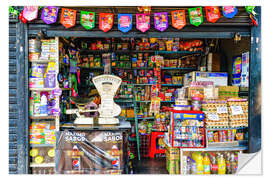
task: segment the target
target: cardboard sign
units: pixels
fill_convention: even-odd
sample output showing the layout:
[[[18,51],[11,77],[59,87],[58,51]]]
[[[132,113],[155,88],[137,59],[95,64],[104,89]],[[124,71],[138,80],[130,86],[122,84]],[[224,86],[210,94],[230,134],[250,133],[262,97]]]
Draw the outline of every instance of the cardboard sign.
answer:
[[[81,24],[85,29],[89,30],[95,27],[95,12],[81,11],[80,16],[80,20]]]
[[[27,21],[31,21],[37,18],[38,14],[38,6],[24,6],[23,12],[23,16]]]
[[[142,32],[145,32],[150,29],[150,14],[136,14],[136,28]]]
[[[158,31],[163,31],[167,29],[168,27],[168,17],[167,12],[161,12],[159,13],[154,13],[154,19],[155,29],[160,30]]]
[[[237,13],[237,8],[234,6],[223,6],[222,8],[224,17],[231,18],[233,18]]]
[[[42,12],[41,19],[47,24],[51,24],[56,22],[57,21],[58,11],[59,8],[54,6],[46,6],[48,7],[44,7]]]
[[[205,9],[207,20],[208,21],[214,23],[220,18],[220,14],[219,7],[217,6],[206,6]]]
[[[110,13],[100,13],[99,16],[99,29],[105,32],[109,31],[112,28],[113,24],[113,20],[114,14]]]
[[[62,9],[61,15],[61,19],[60,21],[63,26],[67,28],[69,28],[75,25],[76,17],[76,10],[69,9],[63,8]]]
[[[213,114],[209,113],[211,114],[207,114],[207,116],[209,120],[218,121],[219,120],[219,116],[218,115],[214,113]]]
[[[189,13],[190,23],[195,26],[199,26],[202,22],[203,24],[203,20],[202,7],[196,7],[194,8],[190,8],[188,9]]]
[[[123,32],[125,33],[132,29],[132,14],[118,14],[118,29]]]
[[[217,106],[217,113],[220,114],[224,113],[228,113],[228,111],[227,106]]]
[[[177,11],[173,11],[171,12],[172,22],[172,26],[177,29],[181,29],[186,25],[186,21],[185,10],[175,10]]]

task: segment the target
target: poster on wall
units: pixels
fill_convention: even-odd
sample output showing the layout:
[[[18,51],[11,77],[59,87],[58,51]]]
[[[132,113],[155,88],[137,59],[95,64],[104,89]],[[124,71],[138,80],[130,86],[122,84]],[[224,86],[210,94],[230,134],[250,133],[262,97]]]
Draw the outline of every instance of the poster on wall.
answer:
[[[136,14],[136,28],[142,32],[145,32],[150,29],[150,14]]]
[[[202,22],[203,23],[202,7],[197,7],[193,8],[190,8],[188,9],[190,21],[191,24],[195,26],[199,26]]]
[[[38,6],[24,6],[23,13],[22,11],[23,16],[27,21],[31,21],[37,18],[38,14]]]
[[[62,7],[61,17],[60,21],[63,26],[67,28],[73,27],[75,25],[76,17],[76,10],[69,9],[63,8]]]
[[[124,164],[124,156],[126,155],[123,151],[123,145],[124,137],[122,132],[116,131],[72,131],[66,130],[64,131],[60,131],[56,133],[56,137],[57,145],[55,158],[56,166],[56,174],[120,174],[123,172]]]
[[[81,11],[80,14],[80,20],[81,24],[85,29],[89,30],[95,27],[95,12]]]
[[[229,18],[233,18],[237,13],[237,7],[233,6],[223,6],[222,8],[224,17]]]
[[[220,14],[219,7],[217,6],[206,6],[205,9],[207,21],[210,22],[214,23],[220,18]]]
[[[57,21],[58,11],[59,8],[54,6],[46,6],[48,7],[44,7],[42,12],[41,19],[47,24],[51,24],[56,22]]]
[[[172,26],[175,28],[180,30],[181,29],[186,25],[186,21],[185,10],[175,10],[177,11],[173,11],[171,12],[172,22]]]
[[[125,33],[131,30],[132,28],[132,14],[118,14],[118,29],[123,32]]]
[[[158,31],[163,31],[167,29],[168,27],[168,17],[167,12],[161,12],[159,13],[154,13],[154,19],[155,29],[160,30]]]
[[[107,32],[108,31],[112,28],[113,24],[113,20],[114,14],[110,13],[100,13],[99,16],[99,29],[103,31],[103,32]]]

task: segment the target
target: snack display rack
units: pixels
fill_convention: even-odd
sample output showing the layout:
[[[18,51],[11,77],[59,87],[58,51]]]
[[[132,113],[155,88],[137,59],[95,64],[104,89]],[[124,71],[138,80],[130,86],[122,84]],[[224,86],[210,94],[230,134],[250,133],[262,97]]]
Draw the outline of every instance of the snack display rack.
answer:
[[[30,162],[30,168],[32,168],[33,173],[43,174],[47,173],[52,174],[55,172],[54,167],[55,169],[55,165],[54,158],[50,158],[54,160],[47,162],[43,161],[45,160],[41,160],[42,163],[38,163]],[[45,122],[52,122],[51,126],[54,127],[52,134],[55,134],[56,131],[59,131],[60,125],[60,119],[59,115],[53,115],[41,116],[29,115],[29,120],[33,122],[40,123]],[[59,51],[59,38],[55,37],[55,55],[55,60],[45,60],[41,59],[35,60],[30,60],[29,58],[29,63],[46,64],[50,63],[51,62],[55,62],[55,79],[57,79],[57,77],[56,77],[59,71],[59,55],[58,57]],[[30,147],[30,152],[31,154],[31,150],[41,150],[45,148],[49,149],[53,148],[54,150],[55,151],[56,145],[55,143],[48,144],[40,143],[31,143],[31,141],[29,145]],[[49,88],[42,87],[38,88],[32,87],[29,88],[30,92],[36,92],[34,91],[41,92],[50,92],[55,89],[60,87],[57,80],[55,82],[55,87]],[[56,96],[55,101],[55,106],[59,108],[59,96]],[[52,152],[51,153],[51,157],[53,157],[55,153],[56,152]],[[46,170],[44,169],[49,168],[49,172],[45,172]],[[35,168],[40,168],[36,171]],[[31,140],[31,134],[30,136],[30,142]],[[31,159],[34,160],[34,158]]]

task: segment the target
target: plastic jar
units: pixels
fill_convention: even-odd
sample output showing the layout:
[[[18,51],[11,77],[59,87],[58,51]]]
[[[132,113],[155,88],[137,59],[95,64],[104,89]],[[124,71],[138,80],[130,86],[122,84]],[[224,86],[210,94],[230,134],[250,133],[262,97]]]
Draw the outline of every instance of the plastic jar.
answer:
[[[192,110],[197,111],[201,111],[201,98],[197,97],[193,97],[192,100]]]

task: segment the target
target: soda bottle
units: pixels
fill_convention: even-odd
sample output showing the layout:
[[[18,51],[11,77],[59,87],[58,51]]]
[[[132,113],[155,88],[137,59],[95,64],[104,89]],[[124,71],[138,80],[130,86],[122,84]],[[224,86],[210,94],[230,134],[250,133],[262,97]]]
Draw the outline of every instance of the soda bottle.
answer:
[[[218,172],[218,167],[216,158],[213,154],[211,165],[211,173],[213,174],[217,174]]]
[[[226,153],[226,174],[231,174],[231,164],[230,157],[230,153],[228,153],[230,152]]]
[[[78,148],[76,145],[74,145],[72,151],[71,155],[72,161],[72,166],[73,170],[80,170],[81,168],[81,161]]]
[[[231,173],[234,174],[236,173],[237,169],[237,160],[234,155],[234,153],[232,153],[231,156],[230,160],[231,164]]]
[[[211,174],[210,169],[210,163],[211,165],[210,160],[207,153],[205,153],[203,160],[204,174]]]
[[[197,159],[196,160],[197,170],[197,174],[203,174],[204,173],[203,158],[200,151],[199,153],[198,151]]]
[[[225,174],[226,172],[226,164],[222,154],[220,156],[219,154],[218,163],[218,174]]]

